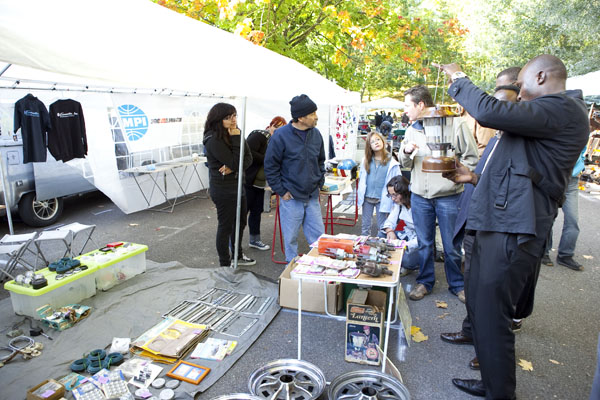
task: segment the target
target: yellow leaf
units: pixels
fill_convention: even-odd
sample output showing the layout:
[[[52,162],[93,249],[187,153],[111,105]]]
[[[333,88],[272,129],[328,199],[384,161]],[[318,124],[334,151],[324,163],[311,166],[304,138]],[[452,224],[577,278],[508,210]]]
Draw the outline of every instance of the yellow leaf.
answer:
[[[448,306],[446,302],[444,301],[436,300],[435,303],[436,307],[441,308],[442,308],[446,309]]]
[[[420,331],[415,334],[412,335],[412,340],[417,343],[428,340],[428,336],[425,335]]]
[[[414,335],[421,330],[419,327],[415,326],[411,326],[411,335]]]
[[[555,360],[551,359],[549,359],[550,362],[557,365],[560,365],[561,363]]]
[[[442,319],[451,314],[446,312],[442,314],[437,316],[437,318]]]
[[[519,363],[518,365],[525,371],[533,371],[533,366],[531,362],[523,359],[520,359]]]

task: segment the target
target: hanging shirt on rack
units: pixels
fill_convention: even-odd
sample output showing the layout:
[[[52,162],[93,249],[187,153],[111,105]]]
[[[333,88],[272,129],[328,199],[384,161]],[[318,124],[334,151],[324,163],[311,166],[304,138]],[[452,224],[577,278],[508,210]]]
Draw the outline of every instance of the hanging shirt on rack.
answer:
[[[81,104],[74,100],[66,99],[64,100],[59,100],[50,105],[50,116],[52,128],[48,136],[48,148],[56,160],[60,160],[66,162],[75,158],[84,158],[87,153],[87,142],[85,124]]]
[[[14,122],[14,130],[15,134],[21,127],[21,134],[23,142],[23,163],[38,162],[45,162],[47,155],[47,133],[51,128],[51,124],[48,112],[45,105],[37,98],[30,94],[27,95],[15,103]]]

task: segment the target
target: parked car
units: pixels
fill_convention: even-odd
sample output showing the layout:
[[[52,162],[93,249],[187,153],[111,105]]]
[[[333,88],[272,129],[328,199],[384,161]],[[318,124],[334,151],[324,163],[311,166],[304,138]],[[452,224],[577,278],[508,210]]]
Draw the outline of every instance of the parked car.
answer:
[[[96,189],[93,185],[72,167],[61,162],[56,161],[50,157],[46,163],[36,163],[36,168],[40,173],[35,172],[33,163],[23,164],[22,142],[5,137],[0,137],[0,151],[4,166],[4,185],[0,185],[0,203],[6,206],[5,199],[11,208],[11,213],[17,213],[25,224],[34,227],[42,227],[50,225],[58,221],[63,211],[63,197],[88,192]],[[6,210],[4,206],[0,211],[0,216],[6,215]],[[4,197],[4,187],[8,191]]]

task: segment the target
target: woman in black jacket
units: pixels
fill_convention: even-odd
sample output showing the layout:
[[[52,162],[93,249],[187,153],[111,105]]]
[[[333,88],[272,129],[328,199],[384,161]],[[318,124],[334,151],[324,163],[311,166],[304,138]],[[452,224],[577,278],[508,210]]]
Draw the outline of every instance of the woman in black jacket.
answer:
[[[241,132],[237,125],[237,114],[234,106],[226,103],[218,103],[212,107],[208,114],[205,126],[203,142],[209,170],[210,196],[217,209],[218,224],[216,240],[216,244],[220,266],[231,266],[230,244],[235,243],[235,232],[238,182]],[[242,235],[246,222],[246,200],[243,186],[242,185],[241,211],[240,215],[238,265],[255,265],[256,261],[245,256],[241,251]],[[249,147],[245,143],[243,169],[244,171],[252,162],[252,157]]]
[[[248,218],[249,236],[249,247],[261,250],[269,250],[270,246],[262,242],[260,234],[261,216],[263,211],[265,188],[267,184],[264,172],[264,159],[270,137],[277,128],[286,125],[285,118],[278,116],[273,118],[269,126],[264,130],[255,130],[250,133],[247,138],[247,143],[252,153],[252,164],[245,171]]]

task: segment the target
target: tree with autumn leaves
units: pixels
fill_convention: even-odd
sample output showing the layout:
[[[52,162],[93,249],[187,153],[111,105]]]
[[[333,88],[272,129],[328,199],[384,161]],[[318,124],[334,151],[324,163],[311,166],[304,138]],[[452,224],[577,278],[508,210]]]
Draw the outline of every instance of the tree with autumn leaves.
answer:
[[[215,0],[151,0],[165,7],[241,36],[253,43],[294,59],[345,88],[360,92],[364,98],[384,92],[395,92],[418,83],[435,84],[436,76],[431,75],[430,62],[443,60],[466,61],[460,57],[463,38],[467,32],[448,11],[411,9],[406,1],[378,0]]]

